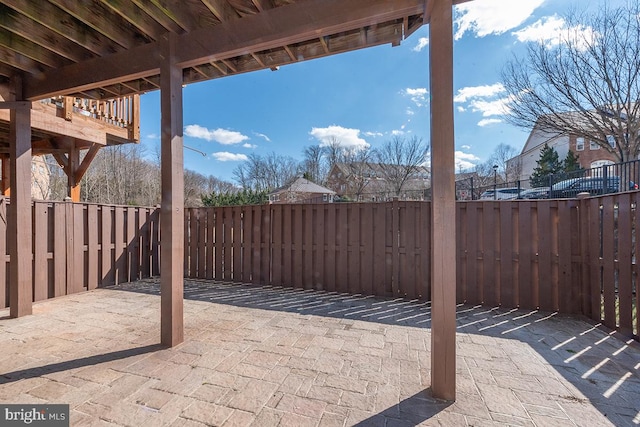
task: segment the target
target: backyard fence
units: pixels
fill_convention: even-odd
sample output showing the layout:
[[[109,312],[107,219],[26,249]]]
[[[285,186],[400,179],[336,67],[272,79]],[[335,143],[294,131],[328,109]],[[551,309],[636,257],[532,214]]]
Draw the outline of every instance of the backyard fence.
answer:
[[[640,218],[637,213],[640,192],[628,192],[582,200],[500,201],[481,201],[459,202],[451,220],[457,220],[457,264],[451,263],[452,268],[457,268],[457,301],[461,303],[583,314],[629,336],[638,336],[638,268],[635,255],[640,252],[640,242],[636,237]],[[358,294],[430,300],[430,202],[394,202],[372,203],[254,206],[188,209],[185,222],[185,277],[322,290]]]
[[[158,209],[149,208],[85,204],[66,202],[43,202],[37,201],[32,204],[33,224],[33,300],[37,301],[119,283],[136,280],[159,273],[158,242],[159,238]],[[9,303],[9,275],[10,257],[5,255],[5,262],[0,262],[0,276],[6,279],[0,283],[0,307],[7,307]],[[0,236],[6,236],[7,216],[15,214],[6,198],[0,198]],[[7,238],[0,238],[0,255],[7,254]]]
[[[637,255],[640,251],[638,203],[640,192],[635,191],[584,199],[491,201],[459,202],[450,219],[457,222],[457,260],[450,260],[457,273],[457,299],[459,303],[582,314],[637,340],[640,328],[637,311],[640,304]],[[353,203],[270,205],[186,209],[185,216],[185,277],[328,291],[332,292],[426,300],[430,300],[430,202],[395,201],[383,203]],[[33,277],[35,301],[159,274],[159,209],[58,202],[33,202]],[[0,200],[0,254],[6,254],[6,218],[13,213],[6,199]],[[11,261],[7,254],[0,267],[0,307],[8,306],[8,269]]]

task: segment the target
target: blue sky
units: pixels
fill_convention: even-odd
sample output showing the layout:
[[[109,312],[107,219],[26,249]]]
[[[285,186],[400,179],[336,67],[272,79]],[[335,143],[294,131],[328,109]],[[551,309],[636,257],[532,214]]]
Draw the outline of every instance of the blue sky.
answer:
[[[277,71],[266,70],[189,85],[184,88],[184,104],[185,146],[204,152],[206,157],[187,148],[184,153],[185,168],[233,182],[233,169],[251,153],[265,155],[273,152],[301,159],[304,147],[326,143],[332,136],[346,146],[363,146],[378,147],[395,135],[418,136],[429,141],[429,59],[428,26],[423,26],[396,48],[387,45],[284,66]],[[474,0],[455,8],[454,78],[456,160],[459,169],[468,170],[488,159],[498,144],[505,143],[519,150],[524,146],[529,132],[504,123],[502,113],[509,102],[500,84],[500,70],[511,54],[522,54],[527,41],[542,40],[553,46],[555,35],[566,26],[561,17],[570,7],[595,8],[603,5],[605,0]],[[160,124],[159,91],[141,96],[141,143],[149,157],[155,157],[159,144]],[[618,4],[626,0],[612,0],[609,4]]]

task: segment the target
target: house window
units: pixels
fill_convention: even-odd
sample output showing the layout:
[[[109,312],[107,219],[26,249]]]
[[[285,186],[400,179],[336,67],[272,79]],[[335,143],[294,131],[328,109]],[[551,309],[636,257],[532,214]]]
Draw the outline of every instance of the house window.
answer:
[[[600,149],[600,145],[599,145],[594,141],[590,141],[590,150],[598,150]]]
[[[583,151],[584,149],[584,138],[580,137],[576,139],[576,151]]]
[[[323,194],[323,201],[327,202],[326,201],[328,200],[328,196],[327,194]]]
[[[614,136],[612,135],[607,135],[606,140],[607,138],[607,141],[613,149],[616,145],[616,141]]]

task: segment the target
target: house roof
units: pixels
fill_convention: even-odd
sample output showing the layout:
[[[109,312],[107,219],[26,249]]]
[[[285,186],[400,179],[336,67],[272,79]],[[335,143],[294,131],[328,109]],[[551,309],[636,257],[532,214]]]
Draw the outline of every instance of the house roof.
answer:
[[[302,177],[297,177],[294,181],[287,185],[275,190],[268,195],[278,194],[286,192],[306,193],[317,194],[336,194],[335,191],[317,184],[313,182]]]
[[[429,3],[422,0],[214,0],[117,1],[99,0],[88,2],[60,0],[35,1],[25,0],[0,0],[0,79],[20,74],[26,100],[34,100],[56,95],[78,96],[84,98],[106,99],[158,89],[163,47],[169,37],[175,38],[179,47],[177,63],[183,70],[183,80],[185,84],[268,68],[274,70],[283,65],[381,44],[398,44],[421,26],[429,22]],[[455,5],[468,0],[455,0]]]

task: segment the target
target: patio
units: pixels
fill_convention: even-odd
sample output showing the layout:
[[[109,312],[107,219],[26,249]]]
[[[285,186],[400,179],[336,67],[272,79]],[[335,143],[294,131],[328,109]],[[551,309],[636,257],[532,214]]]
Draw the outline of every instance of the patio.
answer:
[[[130,426],[272,425],[311,426],[375,425],[386,426],[417,425],[475,426],[498,425],[546,426],[640,425],[640,347],[632,341],[626,343],[585,321],[542,312],[459,306],[457,310],[457,400],[452,405],[429,398],[431,360],[430,305],[425,303],[305,290],[193,280],[185,281],[185,342],[173,348],[160,347],[159,280],[151,279],[66,296],[34,304],[34,315],[8,320],[8,308],[1,311],[0,401],[7,403],[68,403],[71,407],[71,425]]]

